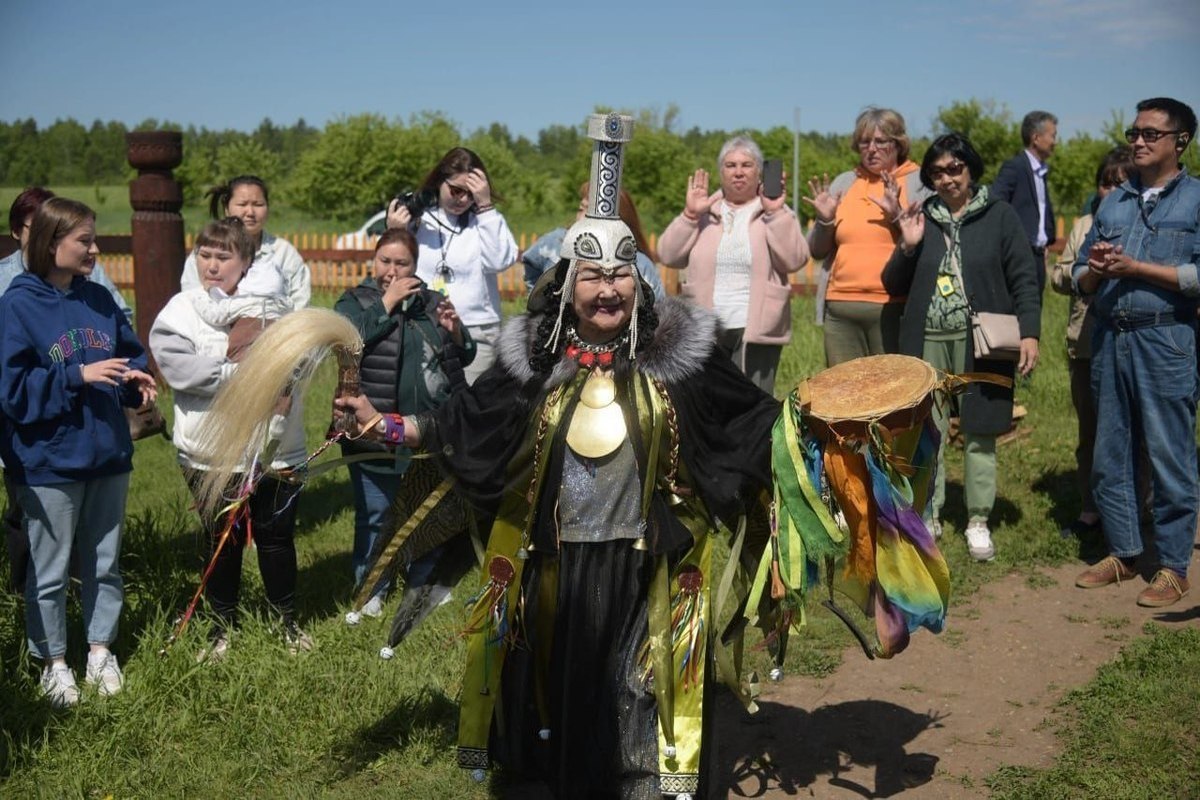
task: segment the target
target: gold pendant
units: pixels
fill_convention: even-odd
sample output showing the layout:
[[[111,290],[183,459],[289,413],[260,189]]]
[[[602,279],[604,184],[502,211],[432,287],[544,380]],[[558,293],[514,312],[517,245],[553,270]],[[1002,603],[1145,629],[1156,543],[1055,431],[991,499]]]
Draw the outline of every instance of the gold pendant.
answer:
[[[608,371],[594,370],[588,377],[581,391],[579,401],[573,413],[566,439],[568,444],[575,453],[586,458],[599,458],[615,452],[627,438],[625,415],[616,400],[616,388],[612,373]]]

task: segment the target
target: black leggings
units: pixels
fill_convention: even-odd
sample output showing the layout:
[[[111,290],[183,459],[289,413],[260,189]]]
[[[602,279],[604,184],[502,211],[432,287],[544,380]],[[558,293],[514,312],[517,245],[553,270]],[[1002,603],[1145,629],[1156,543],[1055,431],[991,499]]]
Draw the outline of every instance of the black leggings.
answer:
[[[277,612],[290,622],[294,613],[294,600],[297,577],[297,560],[294,539],[299,485],[286,483],[270,477],[262,477],[249,500],[251,529],[267,599]],[[236,624],[238,600],[240,591],[242,556],[247,539],[244,521],[239,521],[222,548],[206,586],[205,597],[225,627]],[[226,523],[225,514],[215,519],[201,519],[208,544],[207,555],[211,557]],[[194,494],[202,473],[184,468],[185,477]]]

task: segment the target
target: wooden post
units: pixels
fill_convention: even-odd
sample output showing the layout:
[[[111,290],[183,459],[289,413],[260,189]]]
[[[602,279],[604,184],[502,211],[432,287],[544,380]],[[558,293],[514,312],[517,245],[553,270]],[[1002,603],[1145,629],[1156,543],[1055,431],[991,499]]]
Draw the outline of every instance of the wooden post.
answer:
[[[179,291],[181,273],[185,259],[183,218],[180,212],[183,202],[182,191],[171,171],[182,162],[182,133],[175,131],[134,131],[126,134],[128,163],[138,170],[138,175],[130,184],[130,200],[132,209],[132,245],[137,332],[144,344],[154,320],[171,297]],[[151,368],[156,368],[151,354]]]

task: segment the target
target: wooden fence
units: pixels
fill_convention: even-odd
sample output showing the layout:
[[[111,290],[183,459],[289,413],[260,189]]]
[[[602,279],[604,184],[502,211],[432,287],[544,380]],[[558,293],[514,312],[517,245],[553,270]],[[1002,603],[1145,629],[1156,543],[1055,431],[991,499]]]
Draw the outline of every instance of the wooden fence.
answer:
[[[351,248],[335,248],[338,235],[323,233],[298,233],[281,235],[298,249],[310,267],[313,289],[342,290],[358,285],[371,272],[374,238],[348,237]],[[111,236],[101,241],[101,260],[109,276],[121,288],[132,288],[134,276],[133,258],[129,253],[128,237]],[[523,264],[519,261],[498,276],[501,295],[508,299],[525,296]],[[818,262],[811,258],[803,269],[791,276],[792,293],[811,293],[815,288]],[[682,271],[659,266],[659,273],[668,294],[677,294]],[[1057,243],[1050,249],[1060,253],[1065,236],[1066,220],[1060,216],[1057,221]],[[537,239],[537,234],[520,233],[517,237],[519,247],[522,252]],[[189,252],[193,246],[193,236],[189,234],[184,241]],[[657,236],[651,233],[651,245],[657,247]]]

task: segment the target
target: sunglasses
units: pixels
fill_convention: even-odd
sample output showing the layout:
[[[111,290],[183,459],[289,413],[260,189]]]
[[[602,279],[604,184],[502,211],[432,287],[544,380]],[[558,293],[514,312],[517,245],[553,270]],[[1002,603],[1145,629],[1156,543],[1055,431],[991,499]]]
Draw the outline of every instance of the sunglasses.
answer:
[[[471,191],[466,188],[447,183],[446,185],[452,198],[457,201],[465,198],[474,199]]]
[[[1160,131],[1152,128],[1140,128],[1132,127],[1124,130],[1124,137],[1129,144],[1134,144],[1140,136],[1146,144],[1152,144],[1156,142],[1164,136],[1181,133],[1177,130]]]
[[[932,182],[943,176],[956,177],[960,176],[966,168],[966,164],[959,161],[955,161],[943,167],[931,167],[928,171],[928,176]]]

